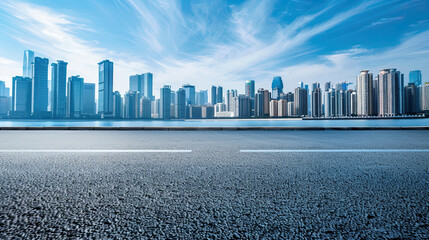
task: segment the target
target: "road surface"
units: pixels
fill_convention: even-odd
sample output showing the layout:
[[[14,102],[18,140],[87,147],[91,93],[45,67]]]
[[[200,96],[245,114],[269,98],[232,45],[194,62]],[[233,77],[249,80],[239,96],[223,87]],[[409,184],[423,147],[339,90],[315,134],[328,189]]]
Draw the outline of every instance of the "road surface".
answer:
[[[172,239],[235,239],[346,238],[429,238],[429,131],[0,131],[0,239],[17,238],[28,239],[35,238]]]

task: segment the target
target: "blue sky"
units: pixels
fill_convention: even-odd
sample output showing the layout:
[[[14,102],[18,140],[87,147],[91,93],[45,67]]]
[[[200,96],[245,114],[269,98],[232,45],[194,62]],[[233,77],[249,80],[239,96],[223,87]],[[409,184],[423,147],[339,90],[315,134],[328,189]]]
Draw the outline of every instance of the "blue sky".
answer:
[[[154,92],[159,94],[158,88],[167,83],[176,89],[185,83],[195,84],[198,89],[207,89],[212,85],[221,85],[226,89],[237,89],[243,93],[245,80],[254,79],[257,87],[269,88],[273,77],[278,75],[283,78],[285,89],[289,91],[296,87],[298,82],[303,81],[307,84],[329,81],[336,82],[346,81],[353,82],[361,69],[369,69],[376,74],[380,69],[393,67],[405,73],[407,80],[409,70],[422,69],[423,81],[428,81],[425,74],[429,72],[429,1],[423,0],[393,1],[335,1],[283,0],[275,1],[251,0],[241,1],[189,0],[185,1],[163,0],[154,1],[134,0],[60,0],[56,1],[46,0],[31,1],[17,0],[1,0],[0,5],[0,80],[4,80],[10,86],[12,76],[22,75],[22,58],[24,49],[34,50],[38,56],[48,57],[51,62],[60,59],[69,62],[69,75],[82,75],[86,82],[98,82],[97,63],[104,59],[109,59],[115,62],[114,79],[114,88],[122,92],[128,91],[128,75],[150,71],[154,73]]]

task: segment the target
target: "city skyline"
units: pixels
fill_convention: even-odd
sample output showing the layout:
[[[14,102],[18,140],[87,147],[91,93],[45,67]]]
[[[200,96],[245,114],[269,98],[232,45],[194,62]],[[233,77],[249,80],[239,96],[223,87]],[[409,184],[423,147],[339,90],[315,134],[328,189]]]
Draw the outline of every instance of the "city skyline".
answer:
[[[409,83],[405,85],[403,73],[395,68],[384,68],[375,76],[367,70],[361,70],[356,79],[356,87],[349,87],[354,83],[346,81],[334,84],[326,81],[323,92],[318,81],[310,85],[300,81],[293,92],[285,92],[282,76],[273,77],[270,91],[259,87],[256,93],[255,80],[244,81],[244,94],[236,89],[227,89],[224,96],[222,86],[210,86],[210,103],[207,90],[196,91],[196,85],[184,84],[176,92],[168,84],[160,88],[160,98],[156,100],[153,94],[153,73],[130,75],[128,92],[122,94],[114,89],[114,62],[106,59],[98,63],[98,99],[95,98],[96,85],[92,83],[85,83],[84,78],[79,75],[67,78],[67,69],[68,63],[61,60],[51,64],[52,81],[48,85],[48,71],[49,59],[36,56],[32,50],[24,50],[22,76],[13,76],[12,96],[4,81],[0,81],[0,94],[1,100],[0,113],[2,117],[17,118],[51,118],[55,119],[72,118],[120,118],[131,119],[148,118],[168,120],[173,119],[277,117],[310,117],[314,118],[361,117],[382,116],[380,117],[405,116],[420,114],[428,115],[429,105],[429,82],[422,82],[423,77],[420,70],[409,71]],[[31,74],[32,78],[24,77]]]
[[[428,49],[429,23],[425,15],[429,7],[426,1],[399,1],[393,3],[389,1],[362,1],[354,3],[305,3],[301,2],[287,3],[280,1],[240,1],[233,4],[221,2],[211,4],[203,3],[166,1],[166,5],[137,1],[116,1],[100,4],[94,1],[56,4],[49,1],[40,1],[36,4],[29,1],[3,1],[0,5],[0,20],[6,24],[0,26],[0,32],[4,33],[2,53],[0,57],[0,78],[11,87],[12,76],[21,76],[22,62],[21,52],[26,49],[32,49],[40,56],[53,62],[61,59],[69,63],[68,71],[71,75],[81,75],[88,83],[98,83],[96,63],[103,59],[115,61],[114,88],[124,94],[128,89],[128,79],[131,75],[152,72],[157,78],[153,89],[158,89],[166,84],[177,90],[184,82],[209,90],[212,84],[222,86],[226,89],[240,89],[243,81],[254,79],[257,83],[256,88],[268,88],[273,76],[281,76],[285,82],[285,91],[292,91],[299,82],[354,82],[356,73],[362,69],[370,69],[375,72],[386,67],[396,67],[405,73],[419,68],[423,73],[428,72],[428,64],[425,58]],[[109,16],[120,16],[129,21],[121,20],[115,25],[110,24],[104,25],[94,20]],[[204,9],[205,14],[226,26],[223,30],[201,16]],[[84,16],[87,10],[95,14],[94,18]],[[166,32],[174,35],[167,39],[161,37]],[[138,29],[131,29],[127,22],[132,23]],[[147,30],[139,26],[147,23]],[[154,91],[154,96],[159,97],[159,91]],[[194,19],[199,19],[200,28]],[[142,12],[147,13],[147,18],[143,17]],[[112,30],[112,34],[107,33],[107,29]],[[408,73],[404,80],[408,83]],[[176,31],[171,30],[176,25]],[[179,40],[173,43],[171,39]]]

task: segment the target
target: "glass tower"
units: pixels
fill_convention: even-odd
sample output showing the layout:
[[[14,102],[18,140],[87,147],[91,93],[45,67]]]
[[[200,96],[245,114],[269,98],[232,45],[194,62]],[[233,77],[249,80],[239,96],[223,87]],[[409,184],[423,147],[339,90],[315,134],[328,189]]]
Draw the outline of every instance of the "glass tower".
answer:
[[[99,75],[98,98],[98,111],[102,118],[107,117],[111,117],[113,114],[113,61],[105,60],[99,63]]]
[[[32,99],[31,110],[32,114],[36,116],[40,116],[40,114],[46,113],[48,109],[48,70],[49,60],[46,58],[35,57],[33,65],[33,69],[32,90]]]
[[[420,70],[413,70],[415,71],[410,71],[409,76],[409,83],[413,83],[417,86],[420,86],[422,83],[422,75]]]
[[[52,114],[54,118],[64,118],[66,115],[66,95],[67,73],[67,62],[61,61],[59,59],[58,63],[51,63],[52,68],[51,75],[51,108]]]
[[[30,50],[26,50],[24,51],[23,66],[23,77],[27,77],[32,78],[33,76],[32,65],[34,62],[34,52]]]

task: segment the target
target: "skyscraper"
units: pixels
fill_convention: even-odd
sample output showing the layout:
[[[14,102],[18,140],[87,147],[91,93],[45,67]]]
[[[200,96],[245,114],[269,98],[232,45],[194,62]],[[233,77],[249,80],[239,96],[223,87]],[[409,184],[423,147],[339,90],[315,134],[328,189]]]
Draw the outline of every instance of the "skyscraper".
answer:
[[[34,62],[34,52],[30,50],[26,50],[24,51],[23,66],[23,75],[24,79],[26,77],[31,78],[33,77],[33,73],[32,66]]]
[[[270,117],[278,117],[278,100],[271,100],[270,103]]]
[[[295,89],[294,98],[294,115],[300,116],[304,116],[308,115],[308,90],[304,88],[299,87]]]
[[[249,80],[245,82],[245,95],[248,96],[253,99],[255,98],[255,81],[253,80]]]
[[[217,89],[217,101],[215,102],[219,103],[223,103],[223,88],[220,86],[218,86]]]
[[[268,90],[265,90],[261,88],[262,89],[258,89],[257,93],[255,95],[255,115],[256,117],[260,117],[269,116],[269,110],[270,94]]]
[[[272,98],[277,100],[278,99],[279,99],[281,93],[283,93],[283,82],[281,77],[279,76],[277,76],[273,78],[272,85]]]
[[[351,108],[350,106],[351,111],[350,115],[353,116],[357,116],[357,93],[356,91],[352,91],[351,94],[351,98],[350,102]]]
[[[170,114],[171,112],[170,107],[171,109],[171,95],[170,97],[171,91],[171,86],[165,85],[164,86],[164,87],[160,89],[160,118],[166,120],[170,119],[171,118]]]
[[[36,117],[46,117],[48,109],[48,70],[49,60],[46,58],[35,57],[33,65],[32,91],[32,99],[31,110],[32,114]]]
[[[153,102],[155,98],[153,95],[153,74],[149,72],[148,72],[144,74],[143,75],[143,96],[149,97],[148,98],[152,100]]]
[[[234,110],[234,105],[235,107],[233,100],[233,98],[238,96],[237,90],[227,90],[226,93],[226,103],[227,111],[233,112]]]
[[[239,95],[238,96],[236,102],[237,107],[236,105],[237,112],[236,116],[240,118],[250,118],[251,114],[251,100],[250,96],[249,96],[241,94]]]
[[[379,115],[384,116],[393,116],[402,114],[403,110],[403,75],[398,70],[391,68],[393,69],[384,69],[380,71],[379,76]]]
[[[356,86],[357,86],[356,90],[357,94],[357,115],[360,116],[370,116],[374,114],[373,107],[374,106],[373,101],[373,95],[374,97],[373,88],[373,74],[369,72],[368,74],[369,70],[362,70],[359,76],[357,76],[357,82]]]
[[[287,115],[287,100],[285,99],[280,99],[278,102],[278,117],[286,117]]]
[[[113,117],[113,61],[105,60],[99,63],[98,62],[99,68],[99,75],[98,98],[98,112],[102,118],[109,117]]]
[[[425,112],[427,114],[429,114],[429,84],[427,81],[426,83],[420,86],[420,106],[421,110]]]
[[[149,72],[144,74],[140,74],[133,75],[129,77],[129,91],[137,91],[140,93],[140,97],[144,96],[152,100],[154,99],[153,92],[153,74]]]
[[[142,97],[140,100],[140,117],[143,119],[150,119],[151,117],[151,101],[150,99],[146,97]]]
[[[144,92],[144,79],[143,81],[144,76],[143,74],[139,75],[140,74],[136,74],[129,77],[129,91],[139,92],[140,96],[143,96]]]
[[[410,71],[409,76],[409,83],[413,83],[417,86],[421,85],[422,83],[422,75],[420,70],[413,70],[415,71]]]
[[[186,91],[184,88],[180,88],[176,93],[176,98],[175,113],[175,117],[178,119],[185,119],[186,115]]]
[[[32,83],[32,79],[28,77],[16,76],[12,78],[12,108],[13,114],[14,116],[23,117],[27,117],[30,115],[31,111],[31,99]]]
[[[112,98],[113,105],[112,109],[113,113],[113,118],[118,119],[122,118],[123,116],[123,102],[122,97],[120,93],[121,92],[115,91],[113,94],[113,100]]]
[[[313,83],[313,88],[311,96],[311,104],[312,112],[311,110],[312,117],[321,117],[322,115],[322,94],[319,83],[315,83],[314,85]]]
[[[137,91],[128,91],[124,96],[124,118],[129,119],[135,119],[139,118],[140,108],[140,93]]]
[[[195,86],[188,84],[183,85],[183,87],[185,89],[186,95],[186,104],[189,105],[194,105],[196,104],[195,93]]]
[[[84,83],[83,103],[82,114],[86,115],[84,116],[89,116],[91,117],[96,115],[96,111],[95,94],[95,84],[93,83]]]
[[[410,82],[404,89],[404,113],[409,115],[418,113],[420,110],[418,88],[415,83],[416,82]]]
[[[215,86],[211,86],[211,105],[215,105],[217,102],[217,87]]]
[[[208,103],[208,90],[202,90],[198,92],[197,91],[196,98],[196,105],[207,105]]]
[[[57,61],[59,62],[51,64],[52,68],[51,75],[51,109],[53,118],[64,118],[66,115],[66,96],[67,74],[67,64],[69,63],[59,60]]]
[[[71,118],[80,118],[82,113],[83,107],[83,102],[84,96],[83,98],[84,90],[84,79],[79,76],[73,76],[68,78],[67,93],[67,116]]]

